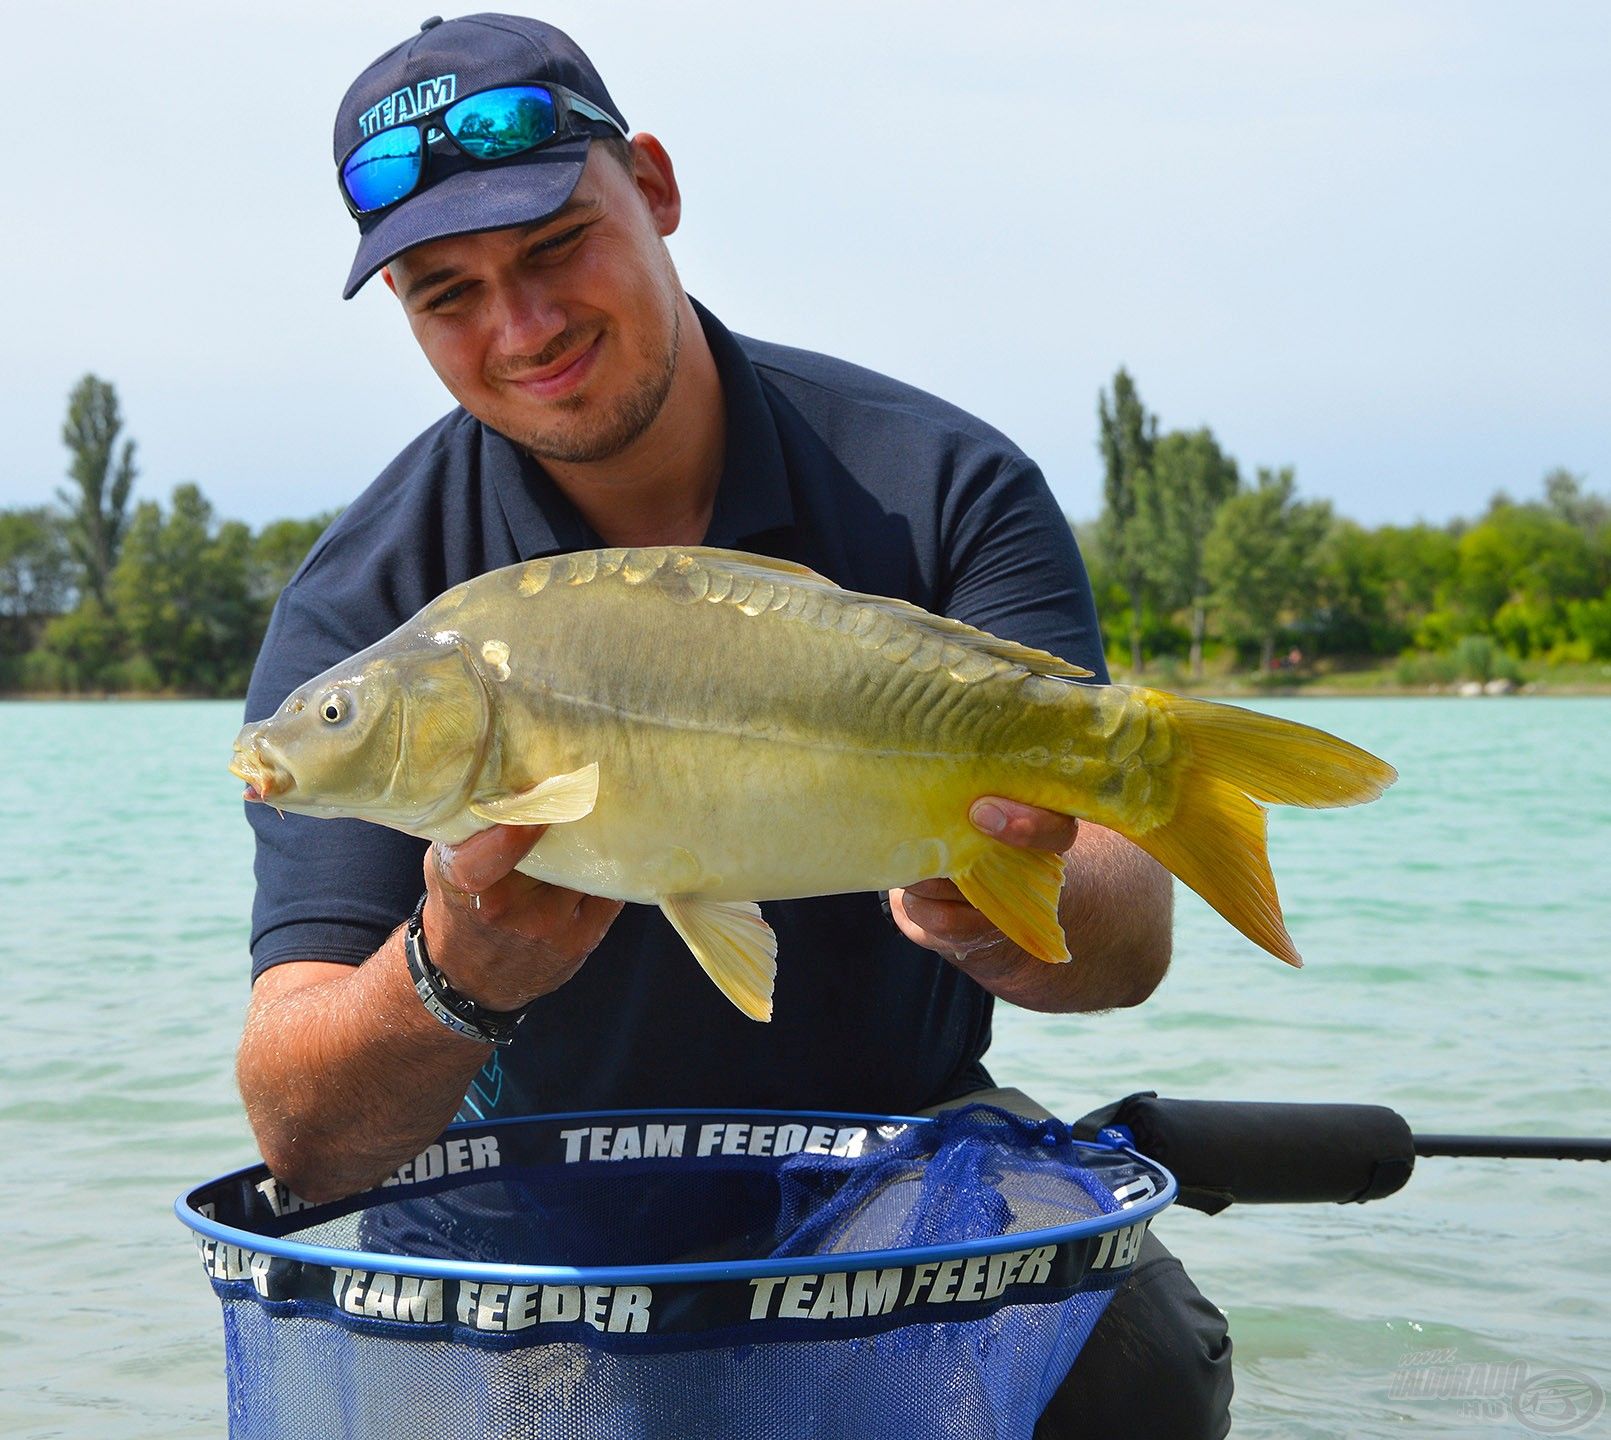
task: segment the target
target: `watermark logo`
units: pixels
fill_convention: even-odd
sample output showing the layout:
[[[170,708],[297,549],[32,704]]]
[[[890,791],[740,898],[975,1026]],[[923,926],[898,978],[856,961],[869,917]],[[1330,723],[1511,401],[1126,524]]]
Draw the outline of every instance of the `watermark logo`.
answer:
[[[1525,1428],[1540,1435],[1563,1435],[1582,1431],[1602,1414],[1607,1400],[1603,1388],[1587,1374],[1574,1370],[1552,1370],[1527,1379],[1512,1398],[1512,1411]]]
[[[1454,1347],[1408,1351],[1395,1371],[1388,1392],[1393,1400],[1434,1400],[1457,1406],[1460,1417],[1481,1422],[1517,1421],[1530,1434],[1555,1436],[1581,1433],[1605,1412],[1605,1389],[1591,1376],[1579,1370],[1559,1368],[1537,1371],[1525,1361],[1460,1363]]]

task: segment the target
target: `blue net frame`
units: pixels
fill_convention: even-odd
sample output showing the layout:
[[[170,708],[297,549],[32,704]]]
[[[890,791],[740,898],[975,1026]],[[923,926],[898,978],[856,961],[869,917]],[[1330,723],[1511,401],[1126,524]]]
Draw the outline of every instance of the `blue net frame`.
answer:
[[[818,1440],[827,1437],[1026,1437],[1135,1259],[1146,1226],[1175,1196],[1173,1177],[1113,1135],[1081,1142],[1063,1125],[975,1105],[928,1119],[805,1112],[711,1110],[587,1113],[457,1125],[376,1188],[333,1204],[308,1205],[258,1165],[221,1177],[180,1197],[175,1211],[196,1234],[205,1269],[223,1306],[231,1440],[332,1440],[332,1436],[428,1440],[630,1440],[686,1436]]]

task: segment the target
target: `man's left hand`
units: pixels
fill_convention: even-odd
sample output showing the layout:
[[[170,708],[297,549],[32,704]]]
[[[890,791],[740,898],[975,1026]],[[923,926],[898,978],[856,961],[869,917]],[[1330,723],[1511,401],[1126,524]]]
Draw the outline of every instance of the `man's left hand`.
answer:
[[[932,879],[889,891],[891,915],[899,929],[915,943],[955,961],[1013,947],[1011,943],[983,914],[966,901],[950,879]],[[982,797],[970,809],[970,819],[978,829],[1005,843],[1022,848],[1066,853],[1074,846],[1079,824],[1073,817],[997,797]]]

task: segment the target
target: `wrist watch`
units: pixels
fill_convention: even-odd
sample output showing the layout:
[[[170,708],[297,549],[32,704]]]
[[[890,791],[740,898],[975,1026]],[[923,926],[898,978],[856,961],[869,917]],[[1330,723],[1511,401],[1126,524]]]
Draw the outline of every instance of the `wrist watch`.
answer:
[[[535,1002],[511,1011],[493,1011],[458,993],[431,960],[423,932],[423,913],[428,894],[423,893],[404,930],[404,944],[408,967],[416,992],[428,1013],[449,1029],[472,1040],[502,1048],[511,1044],[521,1021]]]

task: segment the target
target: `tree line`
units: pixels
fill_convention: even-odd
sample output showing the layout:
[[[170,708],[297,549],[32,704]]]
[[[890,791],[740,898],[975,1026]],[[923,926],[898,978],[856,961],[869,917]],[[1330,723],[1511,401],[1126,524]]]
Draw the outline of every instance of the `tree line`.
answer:
[[[1258,468],[1250,485],[1207,427],[1162,433],[1123,367],[1098,397],[1099,446],[1103,467],[1103,510],[1094,527],[1077,527],[1092,572],[1111,665],[1133,675],[1185,665],[1194,679],[1203,676],[1205,648],[1216,647],[1229,668],[1343,669],[1392,663],[1402,684],[1520,676],[1522,662],[1556,666],[1611,659],[1611,503],[1586,491],[1583,477],[1558,468],[1544,476],[1540,499],[1522,501],[1497,493],[1480,519],[1368,528],[1335,514],[1329,502],[1299,498],[1293,467]]]
[[[69,397],[62,437],[69,453],[68,484],[57,491],[55,504],[0,510],[0,689],[37,693],[136,692],[232,696],[243,694],[274,600],[333,515],[276,521],[255,532],[241,522],[220,519],[197,484],[176,485],[166,506],[149,499],[130,505],[137,472],[135,443],[126,437],[115,387],[91,373],[77,382]]]
[[[1296,666],[1301,672],[1391,664],[1404,683],[1519,675],[1519,666],[1611,661],[1611,505],[1564,468],[1546,474],[1539,499],[1519,501],[1499,493],[1479,519],[1368,528],[1336,515],[1327,501],[1299,498],[1293,468],[1258,468],[1250,484],[1208,428],[1161,431],[1122,367],[1098,399],[1098,445],[1103,467],[1103,506],[1095,524],[1077,527],[1095,588],[1111,664],[1117,673],[1203,676],[1210,654],[1220,670]],[[219,518],[196,483],[176,485],[166,503],[132,500],[138,465],[113,385],[86,374],[70,393],[62,435],[68,454],[67,480],[52,504],[0,510],[0,690],[40,693],[139,692],[231,696],[243,693],[274,600],[335,513],[273,522],[260,530]]]

